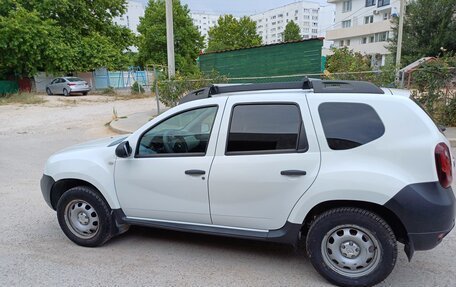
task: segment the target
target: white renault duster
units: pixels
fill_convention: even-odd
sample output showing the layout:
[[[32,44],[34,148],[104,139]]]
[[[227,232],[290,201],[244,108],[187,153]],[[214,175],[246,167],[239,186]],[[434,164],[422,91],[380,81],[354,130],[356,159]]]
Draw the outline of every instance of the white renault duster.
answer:
[[[112,237],[127,230],[129,225],[137,225],[242,238],[286,243],[296,246],[303,239],[310,260],[319,273],[332,283],[342,286],[367,286],[381,282],[390,274],[396,262],[398,241],[405,244],[405,252],[410,260],[414,251],[434,248],[454,228],[455,198],[451,186],[454,163],[447,140],[428,115],[405,92],[383,89],[366,82],[306,80],[301,82],[215,86],[196,91],[183,98],[180,104],[157,117],[129,136],[105,139],[75,146],[56,153],[47,161],[41,184],[44,200],[55,210],[62,230],[75,243],[85,246],[100,246]]]

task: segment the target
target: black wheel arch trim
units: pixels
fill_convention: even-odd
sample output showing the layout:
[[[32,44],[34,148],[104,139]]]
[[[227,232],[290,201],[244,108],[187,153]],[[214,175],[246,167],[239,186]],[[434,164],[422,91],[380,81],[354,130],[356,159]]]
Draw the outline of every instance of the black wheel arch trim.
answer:
[[[399,218],[406,229],[408,237],[404,249],[410,261],[415,250],[428,250],[433,248],[439,244],[442,240],[452,229],[455,223],[455,196],[451,187],[444,189],[439,182],[426,182],[422,183],[417,183],[408,185],[401,189],[397,194],[383,205],[393,212]]]

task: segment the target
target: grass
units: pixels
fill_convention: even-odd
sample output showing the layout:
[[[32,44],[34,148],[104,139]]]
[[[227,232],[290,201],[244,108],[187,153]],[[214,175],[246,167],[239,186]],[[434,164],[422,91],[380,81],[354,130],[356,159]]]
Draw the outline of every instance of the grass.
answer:
[[[0,95],[0,105],[17,104],[41,104],[46,102],[46,101],[43,96],[40,96],[33,93],[18,93],[16,94]]]

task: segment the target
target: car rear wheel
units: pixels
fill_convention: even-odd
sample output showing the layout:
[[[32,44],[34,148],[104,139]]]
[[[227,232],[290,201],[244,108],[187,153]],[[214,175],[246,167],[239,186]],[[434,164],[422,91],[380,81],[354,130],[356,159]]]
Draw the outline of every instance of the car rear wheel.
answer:
[[[87,94],[88,96],[88,92],[83,92],[82,95],[86,96]]]
[[[102,245],[113,236],[114,231],[112,218],[110,214],[110,209],[106,202],[91,188],[82,186],[71,189],[64,193],[57,203],[57,215],[60,227],[68,238],[77,244],[82,246],[93,247]]]
[[[52,93],[50,89],[51,88],[46,88],[47,95],[52,95]]]
[[[63,89],[63,95],[65,96],[69,96],[69,93],[67,89]]]
[[[331,283],[341,286],[371,286],[379,283],[385,279],[394,268],[397,256],[397,247],[395,235],[387,223],[379,216],[369,211],[357,208],[338,208],[326,212],[319,216],[312,224],[309,230],[306,241],[307,252],[311,262],[318,272]]]

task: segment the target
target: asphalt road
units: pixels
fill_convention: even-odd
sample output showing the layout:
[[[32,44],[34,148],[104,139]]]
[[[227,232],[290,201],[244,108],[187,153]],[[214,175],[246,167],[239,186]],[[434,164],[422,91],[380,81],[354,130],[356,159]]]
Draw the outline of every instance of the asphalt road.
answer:
[[[43,201],[39,186],[44,163],[51,154],[67,146],[100,137],[113,135],[104,125],[111,119],[114,106],[120,116],[149,109],[154,104],[153,100],[147,99],[124,101],[109,101],[101,97],[89,97],[78,99],[76,104],[53,97],[50,102],[39,106],[0,106],[0,216],[0,286],[310,286],[330,286],[317,273],[302,252],[296,252],[288,246],[141,228],[131,228],[129,232],[110,241],[101,248],[81,248],[68,240],[60,229],[54,212]],[[381,286],[456,286],[456,234],[454,230],[436,249],[426,252],[417,252],[410,264],[401,250],[395,270]]]

